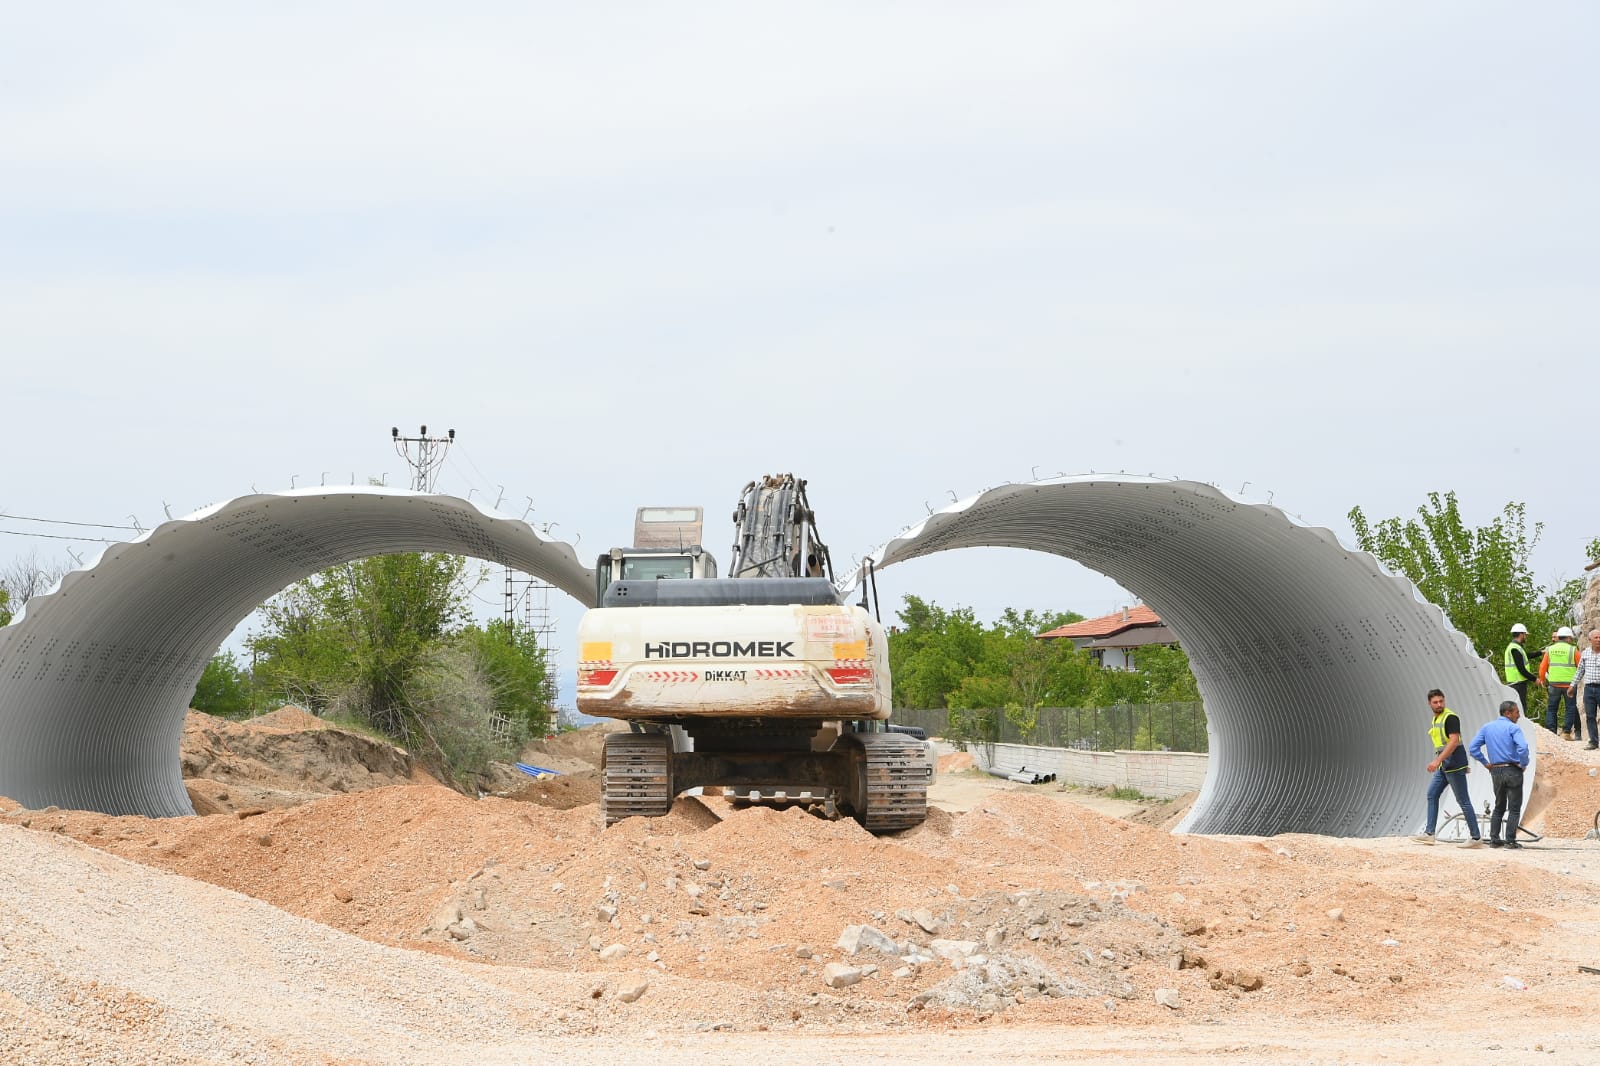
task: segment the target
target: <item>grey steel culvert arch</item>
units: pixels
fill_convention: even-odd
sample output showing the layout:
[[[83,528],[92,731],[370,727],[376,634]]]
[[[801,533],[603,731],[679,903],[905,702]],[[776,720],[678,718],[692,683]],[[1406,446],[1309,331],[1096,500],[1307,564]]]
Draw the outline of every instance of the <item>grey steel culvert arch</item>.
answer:
[[[1276,508],[1240,501],[1202,483],[1122,476],[1086,475],[996,488],[931,515],[872,555],[878,567],[948,549],[983,545],[1025,548],[1073,558],[1113,578],[1160,613],[1190,652],[1212,725],[1212,756],[1204,789],[1180,830],[1263,835],[1291,830],[1366,837],[1406,832],[1420,824],[1425,690],[1443,687],[1470,734],[1511,694],[1435,607],[1366,554],[1346,549],[1330,531],[1301,524]],[[252,608],[292,582],[342,561],[399,550],[451,551],[510,565],[543,578],[587,605],[593,603],[592,575],[569,546],[459,498],[358,487],[249,495],[158,527],[65,577],[57,590],[29,602],[23,617],[0,631],[0,793],[31,807],[50,805],[155,816],[191,814],[177,759],[184,709],[207,659]],[[1472,774],[1475,802],[1481,804],[1488,775]]]
[[[1178,831],[1255,835],[1297,831],[1347,836],[1390,836],[1420,828],[1423,810],[1427,689],[1441,688],[1469,738],[1513,694],[1436,607],[1366,553],[1346,548],[1331,531],[1302,524],[1275,507],[1238,500],[1208,484],[1137,476],[1090,474],[994,488],[931,515],[868,556],[875,568],[957,547],[996,546],[1029,549],[1071,558],[1112,578],[1157,611],[1187,649],[1203,696],[1212,736],[1206,784]],[[1477,809],[1493,791],[1482,769],[1468,777]]]
[[[30,600],[21,617],[0,631],[0,793],[30,807],[57,806],[154,817],[193,814],[181,777],[179,746],[187,703],[207,661],[227,636],[258,605],[295,581],[352,558],[404,551],[446,551],[504,564],[540,577],[588,605],[594,600],[593,571],[580,564],[571,546],[542,535],[526,523],[490,512],[459,498],[383,488],[352,487],[249,495],[161,525],[128,543],[110,545],[93,564],[67,574],[54,591]]]

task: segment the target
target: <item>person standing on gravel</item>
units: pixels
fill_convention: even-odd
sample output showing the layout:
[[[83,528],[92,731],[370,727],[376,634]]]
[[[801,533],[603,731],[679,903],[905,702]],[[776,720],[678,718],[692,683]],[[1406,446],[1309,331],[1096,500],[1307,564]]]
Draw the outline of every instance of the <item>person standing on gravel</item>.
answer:
[[[1556,632],[1554,641],[1546,650],[1539,669],[1539,680],[1548,686],[1549,698],[1544,726],[1567,740],[1577,739],[1572,734],[1578,727],[1577,711],[1573,702],[1572,683],[1576,674],[1577,650],[1573,642],[1573,630],[1567,626],[1562,626]],[[1564,727],[1559,718],[1562,701],[1566,703],[1566,719]]]
[[[1600,746],[1596,731],[1597,706],[1600,702],[1600,628],[1589,632],[1589,647],[1582,651],[1571,690],[1577,695],[1577,701],[1583,712],[1584,722],[1588,732],[1587,749],[1595,749]]]
[[[1518,724],[1520,709],[1516,701],[1503,701],[1499,708],[1500,718],[1484,725],[1475,735],[1467,749],[1470,756],[1484,765],[1490,772],[1494,787],[1495,802],[1490,822],[1489,847],[1519,849],[1523,846],[1516,840],[1522,803],[1524,772],[1529,761],[1529,749],[1521,728]],[[1500,836],[1503,815],[1505,827],[1504,841]]]
[[[1437,824],[1440,798],[1446,787],[1450,788],[1467,822],[1470,839],[1459,844],[1463,848],[1481,847],[1480,830],[1467,787],[1469,761],[1461,740],[1459,717],[1445,705],[1445,697],[1440,689],[1429,690],[1427,698],[1431,716],[1429,735],[1434,748],[1434,758],[1426,768],[1432,776],[1427,792],[1426,832],[1411,837],[1416,843],[1432,845]]]
[[[1504,653],[1504,678],[1507,685],[1517,692],[1521,707],[1525,710],[1527,706],[1527,691],[1528,683],[1538,678],[1529,662],[1525,644],[1528,633],[1526,626],[1519,622],[1511,627],[1511,637],[1510,642]]]

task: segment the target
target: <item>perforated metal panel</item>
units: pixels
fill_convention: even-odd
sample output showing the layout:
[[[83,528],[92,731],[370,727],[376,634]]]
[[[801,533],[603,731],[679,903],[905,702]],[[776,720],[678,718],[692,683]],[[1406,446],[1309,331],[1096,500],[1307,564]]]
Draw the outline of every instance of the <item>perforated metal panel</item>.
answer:
[[[109,546],[93,564],[67,574],[56,590],[29,600],[22,617],[0,631],[0,793],[31,807],[57,806],[160,817],[193,813],[180,776],[179,745],[187,702],[209,658],[233,629],[258,605],[293,582],[344,561],[397,551],[440,551],[467,555],[533,573],[590,606],[594,596],[594,573],[580,563],[570,545],[547,538],[523,522],[492,513],[462,499],[397,490],[355,487],[246,496],[164,524],[131,542]]]
[[[1382,836],[1414,831],[1421,826],[1428,760],[1426,691],[1438,687],[1461,718],[1466,740],[1513,694],[1436,607],[1421,599],[1408,581],[1389,572],[1370,555],[1344,547],[1330,530],[1305,526],[1274,507],[1240,501],[1207,484],[1125,476],[1087,475],[995,488],[932,514],[869,557],[878,568],[943,550],[982,545],[1030,549],[1074,559],[1112,578],[1153,608],[1178,636],[1193,664],[1212,732],[1207,780],[1180,831],[1259,835],[1299,831],[1348,836]],[[1493,792],[1486,772],[1468,776],[1476,808]],[[842,582],[849,590],[859,581],[859,572]]]

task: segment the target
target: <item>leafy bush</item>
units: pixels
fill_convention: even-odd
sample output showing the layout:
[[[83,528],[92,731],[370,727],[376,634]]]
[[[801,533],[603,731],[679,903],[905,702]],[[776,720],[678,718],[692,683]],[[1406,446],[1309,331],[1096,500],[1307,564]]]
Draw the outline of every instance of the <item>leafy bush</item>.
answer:
[[[252,703],[250,682],[232,653],[228,652],[213,657],[206,665],[189,704],[193,709],[221,717],[238,717],[250,710]]]

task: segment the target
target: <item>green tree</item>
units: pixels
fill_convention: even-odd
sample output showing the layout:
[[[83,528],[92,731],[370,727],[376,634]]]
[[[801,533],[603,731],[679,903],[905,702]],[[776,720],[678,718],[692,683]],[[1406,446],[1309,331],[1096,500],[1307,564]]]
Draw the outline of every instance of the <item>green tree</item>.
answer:
[[[238,716],[251,707],[251,691],[250,682],[231,651],[214,656],[207,664],[189,704],[192,708],[214,716],[229,717]]]
[[[1143,698],[1147,702],[1199,702],[1200,698],[1197,681],[1192,673],[1186,653],[1178,646],[1149,645],[1138,650],[1136,661],[1139,674],[1144,678],[1146,687]]]
[[[400,740],[410,735],[415,725],[406,694],[411,677],[428,648],[466,619],[470,583],[466,558],[438,553],[405,553],[372,557],[334,567],[292,586],[263,609],[265,631],[248,639],[264,681],[315,710],[323,710],[334,699],[385,734]]]
[[[332,568],[290,587],[263,608],[264,625],[247,642],[257,658],[257,676],[264,687],[320,713],[346,714],[411,749],[458,787],[469,787],[491,758],[507,758],[532,731],[546,728],[550,711],[542,702],[546,665],[530,631],[496,621],[484,626],[468,624],[468,598],[482,571],[473,572],[464,558],[449,555],[408,553],[364,559]]]
[[[4,588],[0,586],[0,625],[5,625],[9,624],[12,618],[12,613],[9,607],[9,592]]]
[[[547,671],[548,667],[534,630],[526,626],[495,620],[482,627],[471,625],[462,630],[455,638],[470,650],[490,687],[495,713],[517,722],[526,735],[535,736],[547,732],[551,723],[552,709],[545,700]]]
[[[1530,559],[1544,529],[1541,522],[1529,528],[1523,503],[1508,503],[1490,523],[1473,529],[1461,516],[1455,492],[1430,493],[1414,519],[1385,518],[1372,525],[1359,506],[1352,508],[1348,515],[1360,547],[1412,581],[1424,597],[1444,610],[1453,625],[1467,635],[1479,655],[1498,663],[1509,638],[1510,627],[1518,621],[1529,626],[1533,641],[1542,642],[1563,620],[1582,589],[1582,581],[1569,581],[1552,591],[1535,580]]]
[[[890,638],[889,654],[895,701],[897,706],[930,708],[949,706],[948,697],[967,677],[977,674],[975,667],[984,655],[984,630],[969,607],[949,611],[908,594],[903,608],[898,614],[902,625]]]

